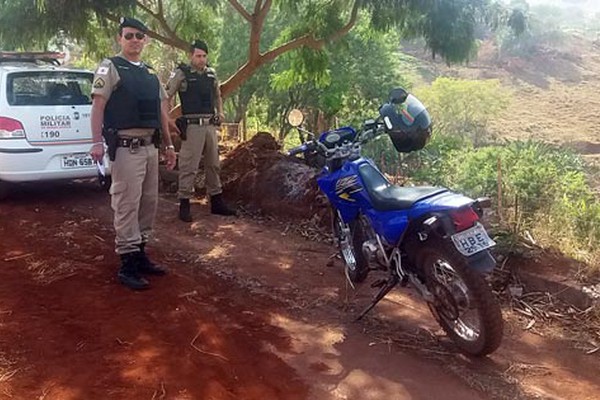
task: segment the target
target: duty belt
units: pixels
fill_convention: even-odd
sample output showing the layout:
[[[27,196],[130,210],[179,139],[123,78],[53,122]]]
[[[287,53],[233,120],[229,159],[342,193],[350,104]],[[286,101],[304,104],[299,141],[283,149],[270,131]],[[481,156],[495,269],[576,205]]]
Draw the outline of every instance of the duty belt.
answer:
[[[192,118],[184,117],[186,120],[188,125],[194,124],[199,125],[207,125],[211,124],[211,118],[202,118],[196,117],[198,118]]]
[[[135,149],[144,146],[148,146],[153,144],[151,138],[123,138],[119,137],[117,141],[117,147],[126,147],[131,149]]]

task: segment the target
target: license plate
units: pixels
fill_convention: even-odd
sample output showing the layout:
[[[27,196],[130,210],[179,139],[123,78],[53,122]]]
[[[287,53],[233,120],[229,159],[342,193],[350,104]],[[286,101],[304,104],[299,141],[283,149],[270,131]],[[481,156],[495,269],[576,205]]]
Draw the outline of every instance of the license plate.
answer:
[[[76,154],[66,155],[62,157],[61,162],[61,168],[66,169],[85,168],[92,167],[94,164],[92,158],[86,153],[78,153]]]
[[[473,227],[464,231],[455,234],[451,236],[452,241],[459,252],[465,256],[470,256],[493,246],[496,244],[488,235],[485,229],[481,224],[478,224]]]

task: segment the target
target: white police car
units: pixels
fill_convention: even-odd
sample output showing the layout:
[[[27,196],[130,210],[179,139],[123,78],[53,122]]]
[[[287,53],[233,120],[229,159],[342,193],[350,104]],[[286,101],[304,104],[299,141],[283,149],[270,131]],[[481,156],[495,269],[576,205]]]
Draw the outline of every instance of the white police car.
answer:
[[[11,183],[61,179],[89,178],[98,176],[98,169],[88,153],[92,143],[91,123],[90,121],[93,72],[60,67],[58,60],[63,56],[59,53],[31,53],[0,52],[0,198],[9,193]]]

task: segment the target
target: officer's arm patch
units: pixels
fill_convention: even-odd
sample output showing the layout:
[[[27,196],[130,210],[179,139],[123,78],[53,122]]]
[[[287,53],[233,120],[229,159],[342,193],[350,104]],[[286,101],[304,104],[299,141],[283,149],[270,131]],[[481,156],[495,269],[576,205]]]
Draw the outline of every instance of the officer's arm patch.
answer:
[[[100,89],[104,87],[105,86],[105,82],[103,78],[98,77],[94,80],[93,85],[93,87],[97,89]]]
[[[107,75],[109,70],[109,67],[107,66],[100,66],[96,72],[97,75]]]

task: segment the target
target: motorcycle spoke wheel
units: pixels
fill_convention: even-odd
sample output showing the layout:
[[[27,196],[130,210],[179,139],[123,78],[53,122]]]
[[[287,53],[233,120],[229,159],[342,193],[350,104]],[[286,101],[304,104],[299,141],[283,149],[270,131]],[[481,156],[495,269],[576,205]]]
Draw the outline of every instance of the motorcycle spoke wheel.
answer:
[[[481,322],[476,308],[472,306],[467,287],[460,277],[448,263],[439,259],[434,268],[435,283],[433,292],[435,300],[434,305],[439,314],[458,336],[467,341],[475,341],[480,337]]]
[[[464,258],[444,245],[437,243],[427,247],[421,257],[421,265],[426,281],[427,286],[433,295],[433,301],[428,304],[431,311],[440,325],[462,352],[471,356],[484,356],[493,352],[499,347],[503,334],[503,321],[500,308],[489,286],[483,276],[469,268]]]
[[[368,272],[368,263],[362,251],[362,243],[366,240],[364,232],[358,220],[353,221],[349,224],[344,223],[337,210],[333,210],[333,219],[332,223],[334,236],[338,245],[342,259],[344,262],[347,276],[352,284],[361,282],[366,279]]]

